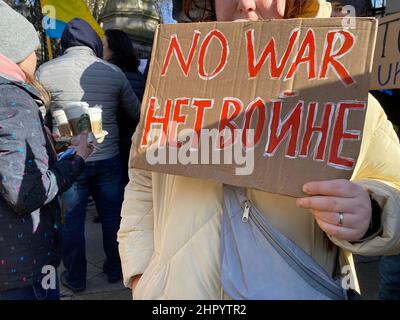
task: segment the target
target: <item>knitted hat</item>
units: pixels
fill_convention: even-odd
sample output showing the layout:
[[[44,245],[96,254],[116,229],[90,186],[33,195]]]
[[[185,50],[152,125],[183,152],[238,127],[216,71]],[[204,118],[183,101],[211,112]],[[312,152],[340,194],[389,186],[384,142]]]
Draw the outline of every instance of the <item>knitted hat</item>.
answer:
[[[10,59],[15,63],[19,63],[26,59],[28,56],[38,48],[40,44],[38,35],[34,27],[27,19],[7,5],[5,2],[0,0],[0,53]]]

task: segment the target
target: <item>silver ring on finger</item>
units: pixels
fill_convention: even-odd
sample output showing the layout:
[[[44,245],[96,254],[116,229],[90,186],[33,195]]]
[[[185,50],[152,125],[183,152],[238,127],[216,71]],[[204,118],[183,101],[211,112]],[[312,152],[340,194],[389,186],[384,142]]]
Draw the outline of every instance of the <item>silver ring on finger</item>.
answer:
[[[344,222],[344,214],[343,212],[339,212],[339,218],[338,225],[342,226]]]

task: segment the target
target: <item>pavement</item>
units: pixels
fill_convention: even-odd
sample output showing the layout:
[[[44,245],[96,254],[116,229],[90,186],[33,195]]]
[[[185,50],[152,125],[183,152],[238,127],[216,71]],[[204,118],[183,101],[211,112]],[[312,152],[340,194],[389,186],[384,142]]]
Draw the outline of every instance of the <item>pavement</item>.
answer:
[[[85,291],[75,294],[61,285],[61,300],[131,300],[131,291],[123,286],[122,281],[114,284],[109,283],[106,276],[102,271],[102,267],[105,257],[102,246],[102,238],[101,223],[93,223],[93,219],[96,215],[96,211],[94,206],[89,206],[87,211],[86,222],[86,236],[88,271],[87,287]],[[379,257],[364,257],[356,256],[355,261],[362,294],[365,299],[374,300],[378,299],[378,289],[379,285],[378,270]],[[59,275],[64,269],[62,263],[59,269]]]
[[[106,275],[102,272],[102,267],[105,260],[105,257],[102,245],[102,232],[100,223],[94,223],[93,219],[96,215],[96,211],[94,206],[89,206],[87,211],[86,220],[86,229],[85,233],[86,237],[87,273],[87,287],[85,291],[75,294],[73,292],[61,285],[61,300],[131,300],[131,291],[123,286],[122,280],[119,282],[112,284],[108,282]],[[58,270],[60,275],[64,269],[62,262]]]

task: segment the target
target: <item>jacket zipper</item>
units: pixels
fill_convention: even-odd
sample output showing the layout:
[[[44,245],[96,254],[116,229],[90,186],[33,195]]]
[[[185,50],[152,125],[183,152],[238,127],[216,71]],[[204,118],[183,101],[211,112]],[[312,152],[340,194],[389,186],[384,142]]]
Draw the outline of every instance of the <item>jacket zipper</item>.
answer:
[[[250,201],[246,201],[245,200],[244,205],[245,206],[242,218],[242,220],[244,223],[248,222],[249,218],[249,216],[251,205]]]
[[[277,241],[271,236],[269,232],[258,220],[254,215],[250,215],[251,202],[247,200],[244,203],[245,207],[243,213],[242,220],[244,223],[248,222],[249,218],[254,222],[267,237],[271,241],[273,246],[279,248],[281,252],[285,254],[289,259],[295,263],[297,267],[310,277],[310,279],[326,292],[327,291],[331,293],[335,296],[343,299],[343,296],[337,292],[336,288],[330,288],[326,286],[320,281],[309,274],[310,272],[315,273],[310,271],[295,259],[280,245],[278,241]]]

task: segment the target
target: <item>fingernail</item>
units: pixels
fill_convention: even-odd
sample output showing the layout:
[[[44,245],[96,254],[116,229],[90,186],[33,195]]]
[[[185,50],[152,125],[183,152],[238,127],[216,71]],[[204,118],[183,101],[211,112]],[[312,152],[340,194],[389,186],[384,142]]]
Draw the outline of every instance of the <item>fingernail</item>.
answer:
[[[301,208],[303,203],[301,198],[299,199],[297,199],[296,202],[297,207],[300,207]]]
[[[310,185],[306,184],[303,186],[303,192],[308,193],[310,191],[309,186]]]

